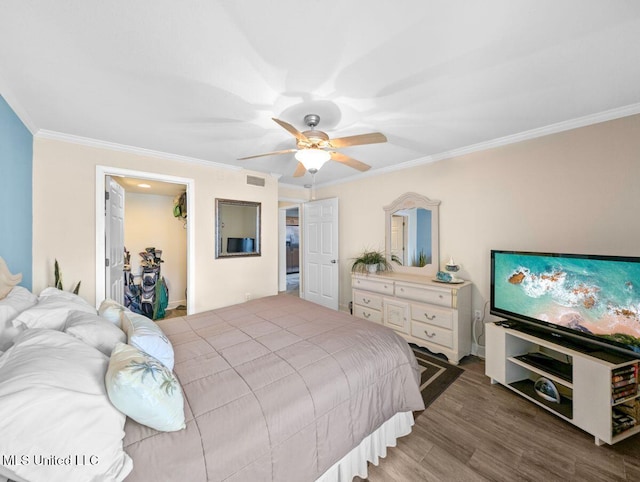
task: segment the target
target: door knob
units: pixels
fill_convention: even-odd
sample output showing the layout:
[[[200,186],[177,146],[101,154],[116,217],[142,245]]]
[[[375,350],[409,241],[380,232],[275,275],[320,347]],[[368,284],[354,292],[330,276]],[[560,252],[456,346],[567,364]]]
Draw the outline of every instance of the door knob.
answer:
[[[337,260],[333,259],[330,261],[332,264],[336,264],[337,262]]]

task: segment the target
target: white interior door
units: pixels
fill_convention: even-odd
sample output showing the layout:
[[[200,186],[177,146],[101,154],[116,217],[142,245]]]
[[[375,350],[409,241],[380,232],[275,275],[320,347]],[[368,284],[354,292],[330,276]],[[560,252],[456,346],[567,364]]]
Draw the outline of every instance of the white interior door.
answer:
[[[124,217],[125,193],[124,188],[108,175],[106,179],[106,184],[108,188],[106,192],[106,207],[105,211],[106,219],[105,228],[106,226],[105,234],[106,274],[105,285],[107,289],[107,296],[121,304],[124,304]]]
[[[333,309],[338,310],[339,306],[338,234],[338,198],[332,198],[323,200],[311,201],[304,204],[303,216],[304,262],[303,276],[304,298],[308,300]]]

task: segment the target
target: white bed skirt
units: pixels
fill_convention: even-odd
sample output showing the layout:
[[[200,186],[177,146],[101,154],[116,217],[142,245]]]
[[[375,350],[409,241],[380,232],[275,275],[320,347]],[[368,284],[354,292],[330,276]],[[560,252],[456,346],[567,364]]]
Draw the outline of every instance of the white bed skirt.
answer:
[[[367,465],[368,461],[378,466],[379,457],[385,458],[387,454],[387,447],[396,446],[396,439],[409,434],[414,423],[413,412],[402,412],[395,415],[385,422],[375,431],[367,437],[356,447],[326,471],[316,482],[351,482],[355,476],[367,478],[368,474]]]

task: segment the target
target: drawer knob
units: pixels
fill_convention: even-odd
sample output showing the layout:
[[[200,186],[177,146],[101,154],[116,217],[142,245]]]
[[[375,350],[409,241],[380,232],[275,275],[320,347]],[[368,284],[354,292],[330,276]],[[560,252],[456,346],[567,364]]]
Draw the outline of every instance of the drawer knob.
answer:
[[[404,292],[404,288],[400,288],[400,291],[403,292]]]
[[[364,312],[363,311],[363,316],[368,319],[370,317],[370,313]]]
[[[386,289],[389,287],[386,285],[384,285],[384,288]]]
[[[443,295],[441,293],[439,296],[440,299],[443,299]]]
[[[436,315],[429,316],[428,313],[424,313],[424,315],[428,320],[432,320],[435,319]]]
[[[435,336],[436,335],[435,331],[433,334],[429,334],[427,330],[424,330],[425,334],[428,338],[431,338]]]
[[[366,304],[369,304],[371,300],[369,299],[367,299],[363,298],[363,302]]]

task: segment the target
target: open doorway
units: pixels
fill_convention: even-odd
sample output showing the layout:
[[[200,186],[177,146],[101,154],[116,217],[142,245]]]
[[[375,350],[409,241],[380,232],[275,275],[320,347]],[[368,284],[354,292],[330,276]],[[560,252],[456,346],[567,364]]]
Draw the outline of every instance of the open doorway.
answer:
[[[299,296],[300,290],[300,238],[299,215],[299,208],[295,207],[286,210],[286,234],[285,241],[286,263],[286,293],[293,294]]]
[[[118,290],[117,284],[111,281],[112,277],[124,277],[126,294],[128,283],[133,283],[133,293],[137,293],[149,308],[150,298],[144,299],[143,286],[150,287],[151,273],[155,271],[155,282],[161,281],[167,284],[165,307],[157,318],[165,318],[190,314],[193,307],[192,297],[193,287],[193,239],[194,209],[188,209],[188,218],[175,209],[176,203],[182,194],[186,206],[193,207],[193,180],[142,172],[98,166],[96,180],[96,203],[96,304],[108,297],[116,299],[110,292],[114,289]],[[121,228],[112,229],[115,224],[105,214],[105,192],[110,191],[109,178],[123,189]],[[117,257],[116,251],[125,255],[123,268],[112,270]],[[147,289],[147,296],[151,296],[151,290]]]
[[[127,260],[125,267],[125,298],[123,304],[134,311],[143,313],[153,319],[163,319],[186,315],[187,305],[187,245],[186,218],[181,215],[180,200],[186,192],[186,186],[183,184],[144,180],[136,178],[115,178],[125,189],[124,244]],[[157,293],[162,293],[162,300],[156,298]]]
[[[301,283],[301,242],[300,210],[299,205],[290,205],[288,206],[279,208],[279,291],[297,296],[301,296],[301,292],[302,288]]]

